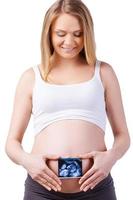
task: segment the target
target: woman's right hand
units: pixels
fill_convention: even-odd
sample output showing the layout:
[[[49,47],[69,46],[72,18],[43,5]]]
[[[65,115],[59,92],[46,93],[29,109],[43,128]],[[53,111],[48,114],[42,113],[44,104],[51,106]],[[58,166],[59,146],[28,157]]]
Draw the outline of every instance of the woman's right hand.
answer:
[[[29,154],[27,158],[26,157],[23,163],[24,168],[26,169],[28,173],[32,178],[32,179],[36,181],[44,187],[50,191],[52,189],[56,191],[61,190],[61,181],[58,177],[48,166],[46,162],[48,161],[46,160],[58,160],[59,156],[57,155],[39,155]]]

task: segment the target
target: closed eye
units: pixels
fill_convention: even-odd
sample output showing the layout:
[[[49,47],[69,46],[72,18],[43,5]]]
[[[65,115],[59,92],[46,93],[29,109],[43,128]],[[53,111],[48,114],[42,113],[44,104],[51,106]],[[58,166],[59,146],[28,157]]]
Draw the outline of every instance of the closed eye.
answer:
[[[72,34],[76,37],[81,37],[83,34],[83,32],[77,32],[76,34],[76,32]],[[62,37],[64,37],[66,34],[62,32],[56,32],[57,36]]]
[[[78,32],[73,34],[75,35],[73,36],[80,37],[83,35],[83,32]]]
[[[60,32],[56,32],[57,36],[62,37],[66,36],[65,35],[65,34]]]

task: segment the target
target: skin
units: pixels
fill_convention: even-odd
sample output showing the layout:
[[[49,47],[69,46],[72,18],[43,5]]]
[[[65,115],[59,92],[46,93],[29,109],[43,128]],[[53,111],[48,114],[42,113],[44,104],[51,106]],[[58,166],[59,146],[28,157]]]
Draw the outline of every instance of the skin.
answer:
[[[80,189],[84,191],[88,190],[89,188],[93,189],[96,185],[108,175],[114,165],[125,153],[129,147],[130,143],[130,140],[127,126],[123,107],[119,83],[113,68],[108,63],[102,62],[101,67],[101,77],[103,85],[105,89],[106,112],[111,126],[114,138],[114,142],[112,148],[108,150],[104,147],[103,136],[100,131],[95,127],[94,129],[96,133],[95,137],[101,139],[102,146],[103,148],[94,151],[90,149],[87,153],[84,152],[67,155],[69,157],[79,157],[85,160],[93,159],[93,166],[79,179]],[[31,116],[32,106],[32,92],[34,84],[34,77],[32,68],[28,68],[22,75],[17,86],[15,95],[13,111],[8,135],[6,143],[6,151],[8,155],[14,162],[23,166],[31,176],[35,180],[49,190],[61,190],[61,185],[62,183],[55,172],[48,167],[47,162],[49,160],[57,161],[60,156],[58,152],[54,155],[43,152],[43,154],[37,154],[37,148],[34,146],[32,153],[28,153],[23,150],[22,144],[22,140],[27,126]],[[55,67],[50,74],[49,79],[61,84],[71,83],[72,80],[80,81],[76,78],[81,76],[87,78],[86,74],[88,65],[84,60],[80,58],[79,53],[83,47],[83,35],[79,33],[83,32],[82,27],[78,20],[73,16],[66,14],[61,14],[52,25],[52,31],[51,35],[52,41],[55,50],[52,57],[52,61]],[[41,142],[44,136],[40,132],[40,135],[36,137],[35,142]],[[89,66],[90,74],[94,71],[94,66]],[[57,29],[61,29],[65,32],[61,31],[57,33]],[[61,80],[59,73],[63,74]],[[76,32],[79,28],[81,32]],[[66,50],[61,48],[70,48]],[[70,51],[73,47],[74,49]]]
[[[83,30],[81,25],[79,21],[74,17],[70,15],[66,14],[62,14],[61,16],[57,18],[57,19],[52,25],[52,29],[51,34],[52,42],[55,52],[54,50],[53,58],[54,62],[54,66],[63,67],[68,69],[69,67],[72,68],[75,66],[79,65],[81,61],[81,59],[79,56],[80,51],[83,49]],[[69,48],[74,50],[69,52],[64,48]],[[65,26],[64,24],[64,20],[66,20]],[[72,63],[72,67],[71,65]]]

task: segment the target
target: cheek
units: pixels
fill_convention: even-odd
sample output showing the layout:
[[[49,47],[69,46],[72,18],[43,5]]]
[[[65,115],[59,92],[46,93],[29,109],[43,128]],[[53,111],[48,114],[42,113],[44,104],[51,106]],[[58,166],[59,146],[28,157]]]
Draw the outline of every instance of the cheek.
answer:
[[[83,37],[81,40],[80,38],[79,45],[83,47],[84,46],[84,42]]]
[[[62,43],[63,41],[61,39],[55,38],[52,40],[53,47],[55,48],[59,47]]]
[[[79,38],[75,39],[76,44],[81,48],[84,46],[83,38]]]
[[[61,43],[63,39],[62,39],[58,37],[54,34],[51,35],[51,40],[54,47],[55,45],[55,47]]]

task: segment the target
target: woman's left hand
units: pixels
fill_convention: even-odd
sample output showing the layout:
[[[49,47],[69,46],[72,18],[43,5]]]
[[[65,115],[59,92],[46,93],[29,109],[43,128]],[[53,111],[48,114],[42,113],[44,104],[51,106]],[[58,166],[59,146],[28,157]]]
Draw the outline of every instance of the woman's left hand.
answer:
[[[80,153],[79,158],[84,159],[93,159],[93,166],[80,178],[79,183],[80,184],[81,184],[80,190],[87,191],[89,188],[92,189],[100,182],[105,178],[106,178],[111,170],[112,167],[115,163],[116,162],[110,150],[106,151],[102,151],[104,152],[98,151],[93,151],[89,153],[81,154]]]

